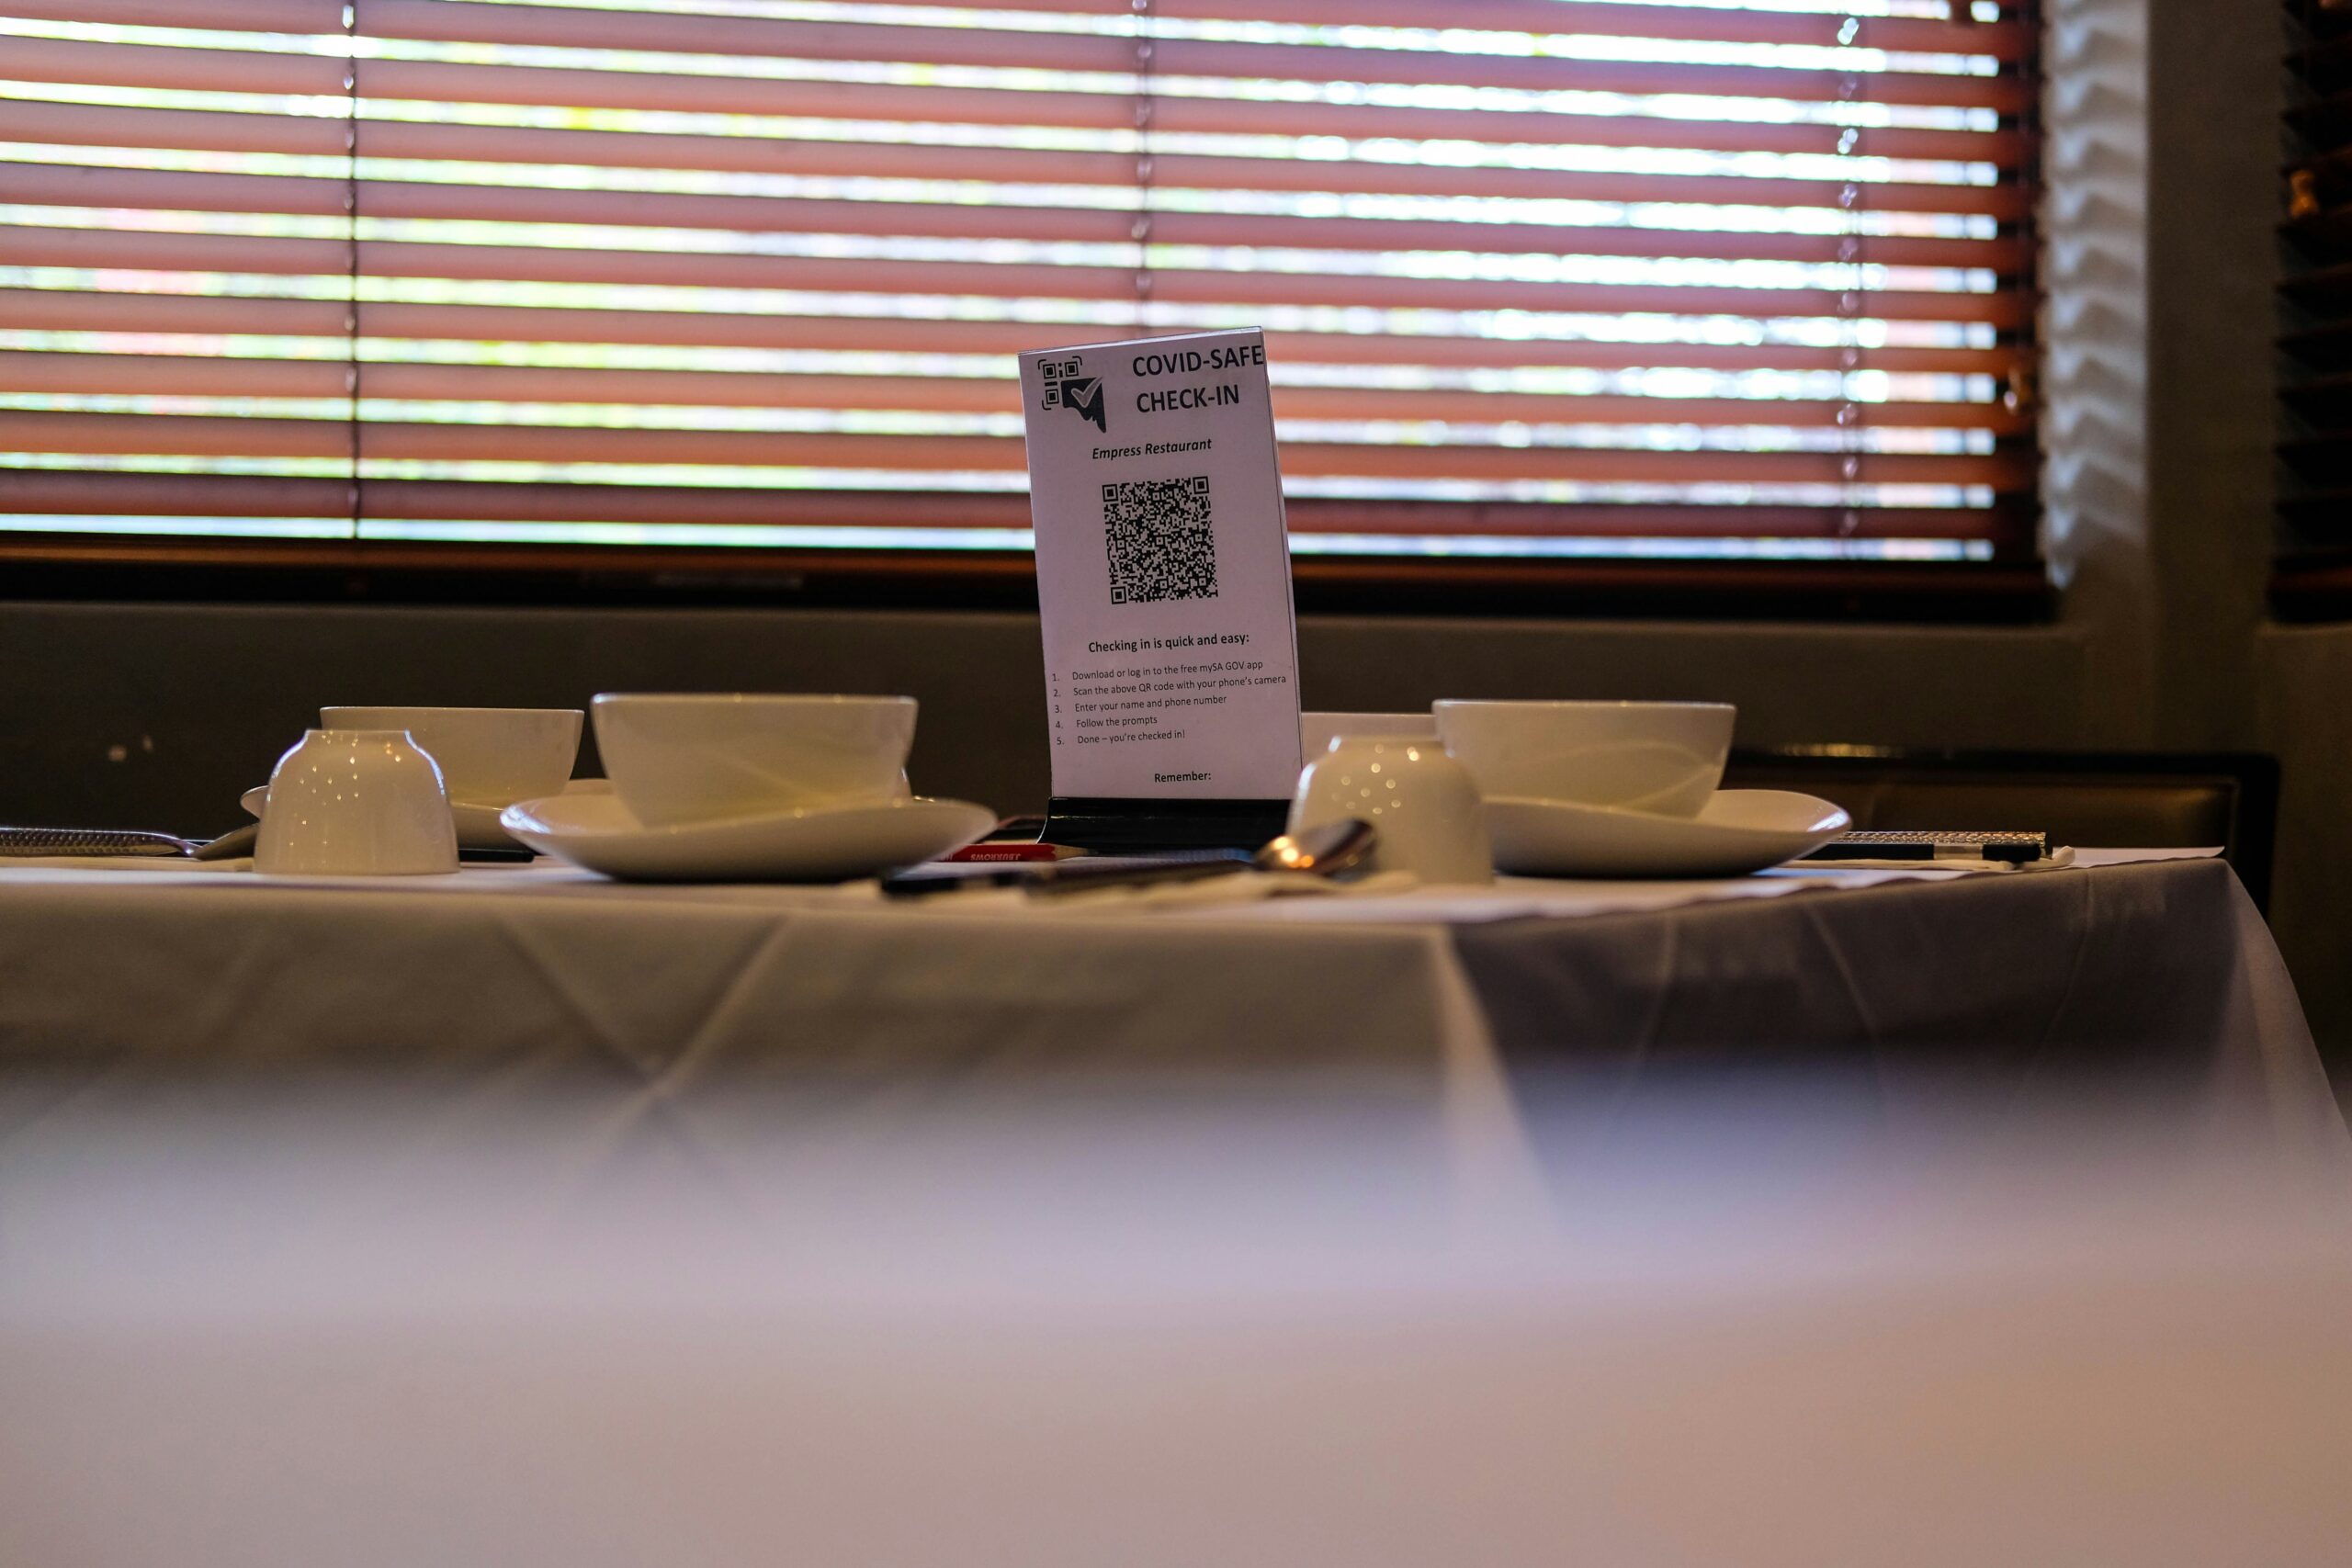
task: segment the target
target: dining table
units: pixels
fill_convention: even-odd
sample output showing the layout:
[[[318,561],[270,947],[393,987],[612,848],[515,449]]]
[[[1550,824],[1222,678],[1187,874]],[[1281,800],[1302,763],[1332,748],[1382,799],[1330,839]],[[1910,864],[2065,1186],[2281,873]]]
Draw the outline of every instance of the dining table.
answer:
[[[0,866],[0,1084],[19,1120],[53,1102],[173,1085],[378,1077],[492,1101],[542,1087],[681,1118],[720,1114],[739,1088],[820,1092],[867,1115],[972,1096],[1180,1088],[1420,1107],[1458,1139],[1483,1145],[1536,1099],[1623,1110],[1698,1086],[1832,1085],[1880,1119],[1931,1113],[1951,1101],[2085,1097],[2263,1126],[2285,1146],[2339,1150],[2345,1126],[2277,947],[2231,868],[2210,852],[2083,849],[2066,868],[1992,872],[1800,864],[1736,878],[1602,882],[1504,877],[1487,886],[1330,886],[1262,874],[1045,899],[1012,888],[892,899],[873,884],[620,884],[548,860],[412,877],[262,876],[234,863],[21,862]]]
[[[1793,868],[1738,878],[1325,888],[1255,875],[1046,898],[1007,888],[894,900],[874,885],[623,885],[545,861],[402,878],[268,877],[234,865],[21,863],[0,868],[0,1562],[238,1567],[283,1562],[1072,1564],[1485,1562],[2335,1563],[2352,1523],[2341,1474],[2352,1400],[2352,1155],[2289,976],[2233,871],[2209,852],[2081,851],[2051,871]]]

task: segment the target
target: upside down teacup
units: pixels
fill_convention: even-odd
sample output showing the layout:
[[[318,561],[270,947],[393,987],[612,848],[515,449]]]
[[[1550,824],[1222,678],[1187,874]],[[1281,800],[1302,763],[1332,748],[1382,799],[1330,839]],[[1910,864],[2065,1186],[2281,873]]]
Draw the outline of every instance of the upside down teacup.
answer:
[[[401,730],[310,729],[300,742],[283,755],[273,771],[254,855],[254,870],[266,874],[414,874],[456,872],[459,862],[450,805],[437,763]]]
[[[1339,736],[1303,769],[1285,829],[1294,834],[1351,818],[1370,823],[1376,832],[1367,869],[1376,872],[1408,872],[1425,884],[1440,886],[1485,885],[1493,879],[1490,840],[1478,790],[1468,770],[1431,739],[1383,735]]]
[[[1396,713],[1320,712],[1311,711],[1301,714],[1302,755],[1307,764],[1330,749],[1337,740],[1372,738],[1436,741],[1438,733],[1432,715],[1429,711]]]

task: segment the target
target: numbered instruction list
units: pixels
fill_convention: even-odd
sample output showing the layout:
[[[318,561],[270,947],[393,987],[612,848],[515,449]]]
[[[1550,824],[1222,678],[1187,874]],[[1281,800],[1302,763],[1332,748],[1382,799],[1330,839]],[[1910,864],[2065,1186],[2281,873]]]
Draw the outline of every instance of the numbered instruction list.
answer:
[[[1269,670],[1266,660],[1247,657],[1248,633],[1156,639],[1141,649],[1132,644],[1092,644],[1090,653],[1140,656],[1070,671],[1065,694],[1057,699],[1057,709],[1067,714],[1068,747],[1116,746],[1140,741],[1180,742],[1190,739],[1192,718],[1203,711],[1227,708],[1246,693],[1290,684],[1288,672]],[[1153,783],[1162,784],[1208,782],[1188,772],[1155,772]]]

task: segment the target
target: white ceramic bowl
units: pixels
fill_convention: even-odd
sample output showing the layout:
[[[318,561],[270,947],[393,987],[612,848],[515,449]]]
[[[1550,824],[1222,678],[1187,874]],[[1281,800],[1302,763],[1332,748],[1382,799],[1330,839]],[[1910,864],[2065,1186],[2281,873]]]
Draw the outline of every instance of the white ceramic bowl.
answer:
[[[616,793],[639,823],[655,828],[749,816],[775,810],[804,810],[891,800],[903,795],[903,772],[918,717],[915,699],[901,696],[605,694],[591,704],[599,751]]]
[[[1408,871],[1431,885],[1484,885],[1493,880],[1489,836],[1479,794],[1468,770],[1430,739],[1366,736],[1339,739],[1304,769],[1287,824],[1293,833],[1351,817],[1370,822],[1377,833],[1368,869],[1377,871]]]
[[[1499,701],[1447,700],[1432,705],[1445,749],[1470,769],[1485,796],[1548,800],[1686,818],[1694,817],[1721,783],[1737,711],[1729,705],[1691,703]]]
[[[255,872],[282,874],[412,874],[456,872],[458,850],[449,802],[436,763],[401,731],[312,729],[280,759],[273,772],[254,857]]]
[[[561,792],[576,761],[584,716],[581,710],[480,707],[387,706],[334,706],[321,709],[322,726],[332,730],[405,730],[438,764],[449,799],[455,803],[500,808],[517,800],[544,797]]]
[[[1371,713],[1308,712],[1301,715],[1302,750],[1306,762],[1311,763],[1340,739],[1383,738],[1436,741],[1437,734],[1433,715],[1427,713]]]

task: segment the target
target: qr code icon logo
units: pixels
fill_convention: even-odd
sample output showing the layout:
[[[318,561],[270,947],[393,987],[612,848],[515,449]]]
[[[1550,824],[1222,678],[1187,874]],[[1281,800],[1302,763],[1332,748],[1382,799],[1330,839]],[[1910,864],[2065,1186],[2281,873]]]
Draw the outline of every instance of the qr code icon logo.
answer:
[[[1124,481],[1101,487],[1112,604],[1216,598],[1218,589],[1209,480],[1205,475],[1160,480]]]
[[[1107,433],[1107,416],[1102,378],[1086,375],[1083,360],[1074,356],[1067,359],[1040,361],[1041,407],[1048,411],[1065,407]]]

